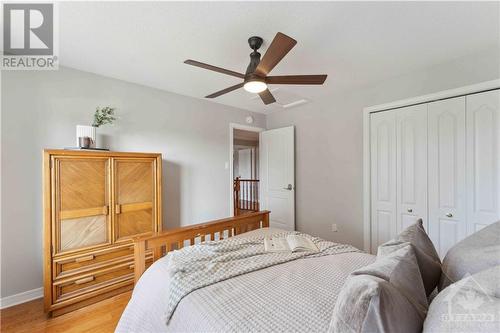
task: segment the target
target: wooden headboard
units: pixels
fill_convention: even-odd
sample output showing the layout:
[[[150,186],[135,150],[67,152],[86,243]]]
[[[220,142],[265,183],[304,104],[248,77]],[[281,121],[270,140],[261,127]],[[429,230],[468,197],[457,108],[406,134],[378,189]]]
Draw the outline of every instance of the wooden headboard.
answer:
[[[214,240],[217,233],[219,235],[219,239],[231,237],[245,232],[265,227],[269,227],[269,211],[259,211],[238,216],[173,229],[164,231],[151,236],[134,237],[134,263],[135,281],[136,283],[146,269],[146,260],[151,258],[151,253],[153,262],[165,255],[172,250],[179,249],[185,246],[194,245],[197,238],[201,242],[205,241],[207,235],[210,235],[210,240]]]

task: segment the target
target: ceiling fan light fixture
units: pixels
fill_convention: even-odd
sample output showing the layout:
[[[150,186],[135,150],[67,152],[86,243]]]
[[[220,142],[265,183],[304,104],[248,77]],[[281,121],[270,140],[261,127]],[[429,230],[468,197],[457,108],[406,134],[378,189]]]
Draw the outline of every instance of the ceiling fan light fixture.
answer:
[[[256,80],[252,80],[254,81],[249,81],[245,83],[243,88],[247,91],[251,93],[260,93],[266,90],[267,89],[267,85],[265,82]]]

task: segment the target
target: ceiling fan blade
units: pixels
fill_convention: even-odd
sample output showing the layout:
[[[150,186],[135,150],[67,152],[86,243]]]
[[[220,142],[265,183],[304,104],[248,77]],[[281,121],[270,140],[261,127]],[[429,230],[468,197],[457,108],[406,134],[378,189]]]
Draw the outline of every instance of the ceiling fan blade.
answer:
[[[264,103],[266,105],[271,104],[277,101],[275,99],[274,97],[269,90],[270,89],[267,89],[260,93],[259,94],[259,95]]]
[[[243,87],[244,83],[243,81],[242,83],[232,86],[214,93],[204,97],[207,98],[214,98],[230,92],[232,91],[240,88]]]
[[[283,76],[270,76],[266,78],[266,84],[287,84],[308,85],[319,85],[323,84],[327,77],[327,75],[287,75]]]
[[[270,45],[256,69],[255,73],[260,76],[266,76],[283,58],[292,48],[296,45],[297,41],[290,37],[280,32],[278,32]]]
[[[186,64],[214,71],[220,73],[233,76],[240,78],[244,78],[245,76],[244,74],[229,70],[215,66],[196,61],[194,60],[189,59],[183,62]]]

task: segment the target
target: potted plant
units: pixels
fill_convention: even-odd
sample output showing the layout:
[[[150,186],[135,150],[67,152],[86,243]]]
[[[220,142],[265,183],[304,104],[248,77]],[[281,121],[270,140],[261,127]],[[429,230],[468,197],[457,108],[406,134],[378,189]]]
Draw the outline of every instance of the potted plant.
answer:
[[[77,143],[78,147],[83,148],[96,148],[96,129],[101,126],[108,124],[112,124],[116,120],[114,112],[115,108],[107,106],[102,108],[97,107],[93,117],[93,122],[91,126],[85,125],[77,125],[76,132],[77,130]]]

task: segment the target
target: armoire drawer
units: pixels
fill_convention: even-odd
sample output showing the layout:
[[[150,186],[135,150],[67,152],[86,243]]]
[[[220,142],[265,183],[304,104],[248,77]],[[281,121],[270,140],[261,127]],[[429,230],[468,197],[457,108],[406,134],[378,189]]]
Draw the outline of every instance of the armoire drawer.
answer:
[[[53,292],[55,297],[54,298],[55,303],[60,302],[93,292],[122,282],[129,281],[133,284],[134,270],[134,266],[133,261],[130,261],[107,267],[65,279],[58,280],[53,283],[54,288]],[[148,267],[152,262],[152,256],[147,258]]]
[[[53,271],[54,275],[53,278],[58,279],[68,277],[77,274],[81,274],[90,270],[94,270],[100,268],[114,264],[118,264],[125,261],[129,261],[133,260],[133,254],[134,252],[133,245],[128,244],[128,245],[111,248],[92,252],[65,258],[54,258],[53,263],[54,268]]]

